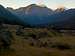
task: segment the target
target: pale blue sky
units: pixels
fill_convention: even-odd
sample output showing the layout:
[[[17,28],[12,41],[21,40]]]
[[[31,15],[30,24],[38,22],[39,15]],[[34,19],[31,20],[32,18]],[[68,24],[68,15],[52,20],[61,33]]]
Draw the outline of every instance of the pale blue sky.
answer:
[[[1,4],[6,7],[11,7],[15,8],[24,7],[30,4],[35,4],[33,3],[39,4],[43,4],[50,8],[54,9],[58,7],[64,6],[68,8],[75,8],[75,0],[0,0],[0,4]]]

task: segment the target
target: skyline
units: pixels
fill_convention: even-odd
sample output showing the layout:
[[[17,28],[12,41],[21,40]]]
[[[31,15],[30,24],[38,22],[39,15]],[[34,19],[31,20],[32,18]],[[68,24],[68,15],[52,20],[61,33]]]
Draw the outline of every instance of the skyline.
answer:
[[[19,8],[20,7],[24,7],[29,5],[32,4],[44,5],[48,7],[48,8],[55,9],[61,7],[71,8],[75,8],[75,0],[67,0],[69,1],[65,0],[60,1],[62,0],[11,0],[13,1],[9,0],[0,0],[0,4],[4,6],[5,7],[11,7],[15,9]]]

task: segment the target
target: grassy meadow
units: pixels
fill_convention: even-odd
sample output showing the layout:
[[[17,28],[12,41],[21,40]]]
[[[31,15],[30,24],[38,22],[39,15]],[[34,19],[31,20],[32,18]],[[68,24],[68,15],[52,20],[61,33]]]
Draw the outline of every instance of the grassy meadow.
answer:
[[[51,29],[43,28],[25,28],[23,29],[18,26],[14,25],[6,25],[8,26],[4,26],[1,30],[5,30],[1,32],[4,32],[9,31],[12,35],[13,39],[10,41],[12,41],[10,47],[11,48],[5,49],[1,48],[0,51],[0,56],[75,56],[75,36],[73,36],[69,34],[63,34],[55,31]]]

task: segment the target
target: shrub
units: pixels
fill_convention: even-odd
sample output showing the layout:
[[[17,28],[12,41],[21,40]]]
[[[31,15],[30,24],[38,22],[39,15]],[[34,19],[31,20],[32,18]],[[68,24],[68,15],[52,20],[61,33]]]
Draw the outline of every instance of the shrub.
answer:
[[[39,32],[38,36],[40,37],[38,38],[47,37],[48,35],[48,33],[46,32]]]
[[[6,31],[2,31],[4,32],[0,32],[0,39],[2,43],[1,47],[0,48],[2,47],[5,48],[9,48],[11,44],[13,37],[11,33],[12,32]]]
[[[34,46],[34,43],[32,42],[31,41],[30,46]]]
[[[56,43],[51,46],[53,48],[57,48],[61,50],[70,49],[71,49],[71,46],[68,44]]]
[[[31,33],[29,34],[28,35],[28,36],[34,38],[32,39],[37,39],[37,38],[36,34],[32,33]]]
[[[16,30],[16,35],[22,36],[24,34],[23,31],[23,27],[19,26]]]

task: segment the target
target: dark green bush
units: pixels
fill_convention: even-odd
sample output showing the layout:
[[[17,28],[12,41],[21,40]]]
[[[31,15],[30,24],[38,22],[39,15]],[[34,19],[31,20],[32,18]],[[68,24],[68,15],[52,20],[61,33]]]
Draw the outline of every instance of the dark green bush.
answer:
[[[18,27],[16,30],[16,35],[23,36],[24,32],[23,34],[23,28],[22,27]]]
[[[1,48],[9,48],[11,45],[13,37],[11,33],[12,32],[6,31],[2,31],[4,32],[0,32],[0,40],[2,43],[0,47]]]
[[[54,44],[50,47],[55,48],[60,49],[60,50],[71,49],[71,46],[68,44],[56,43]]]

